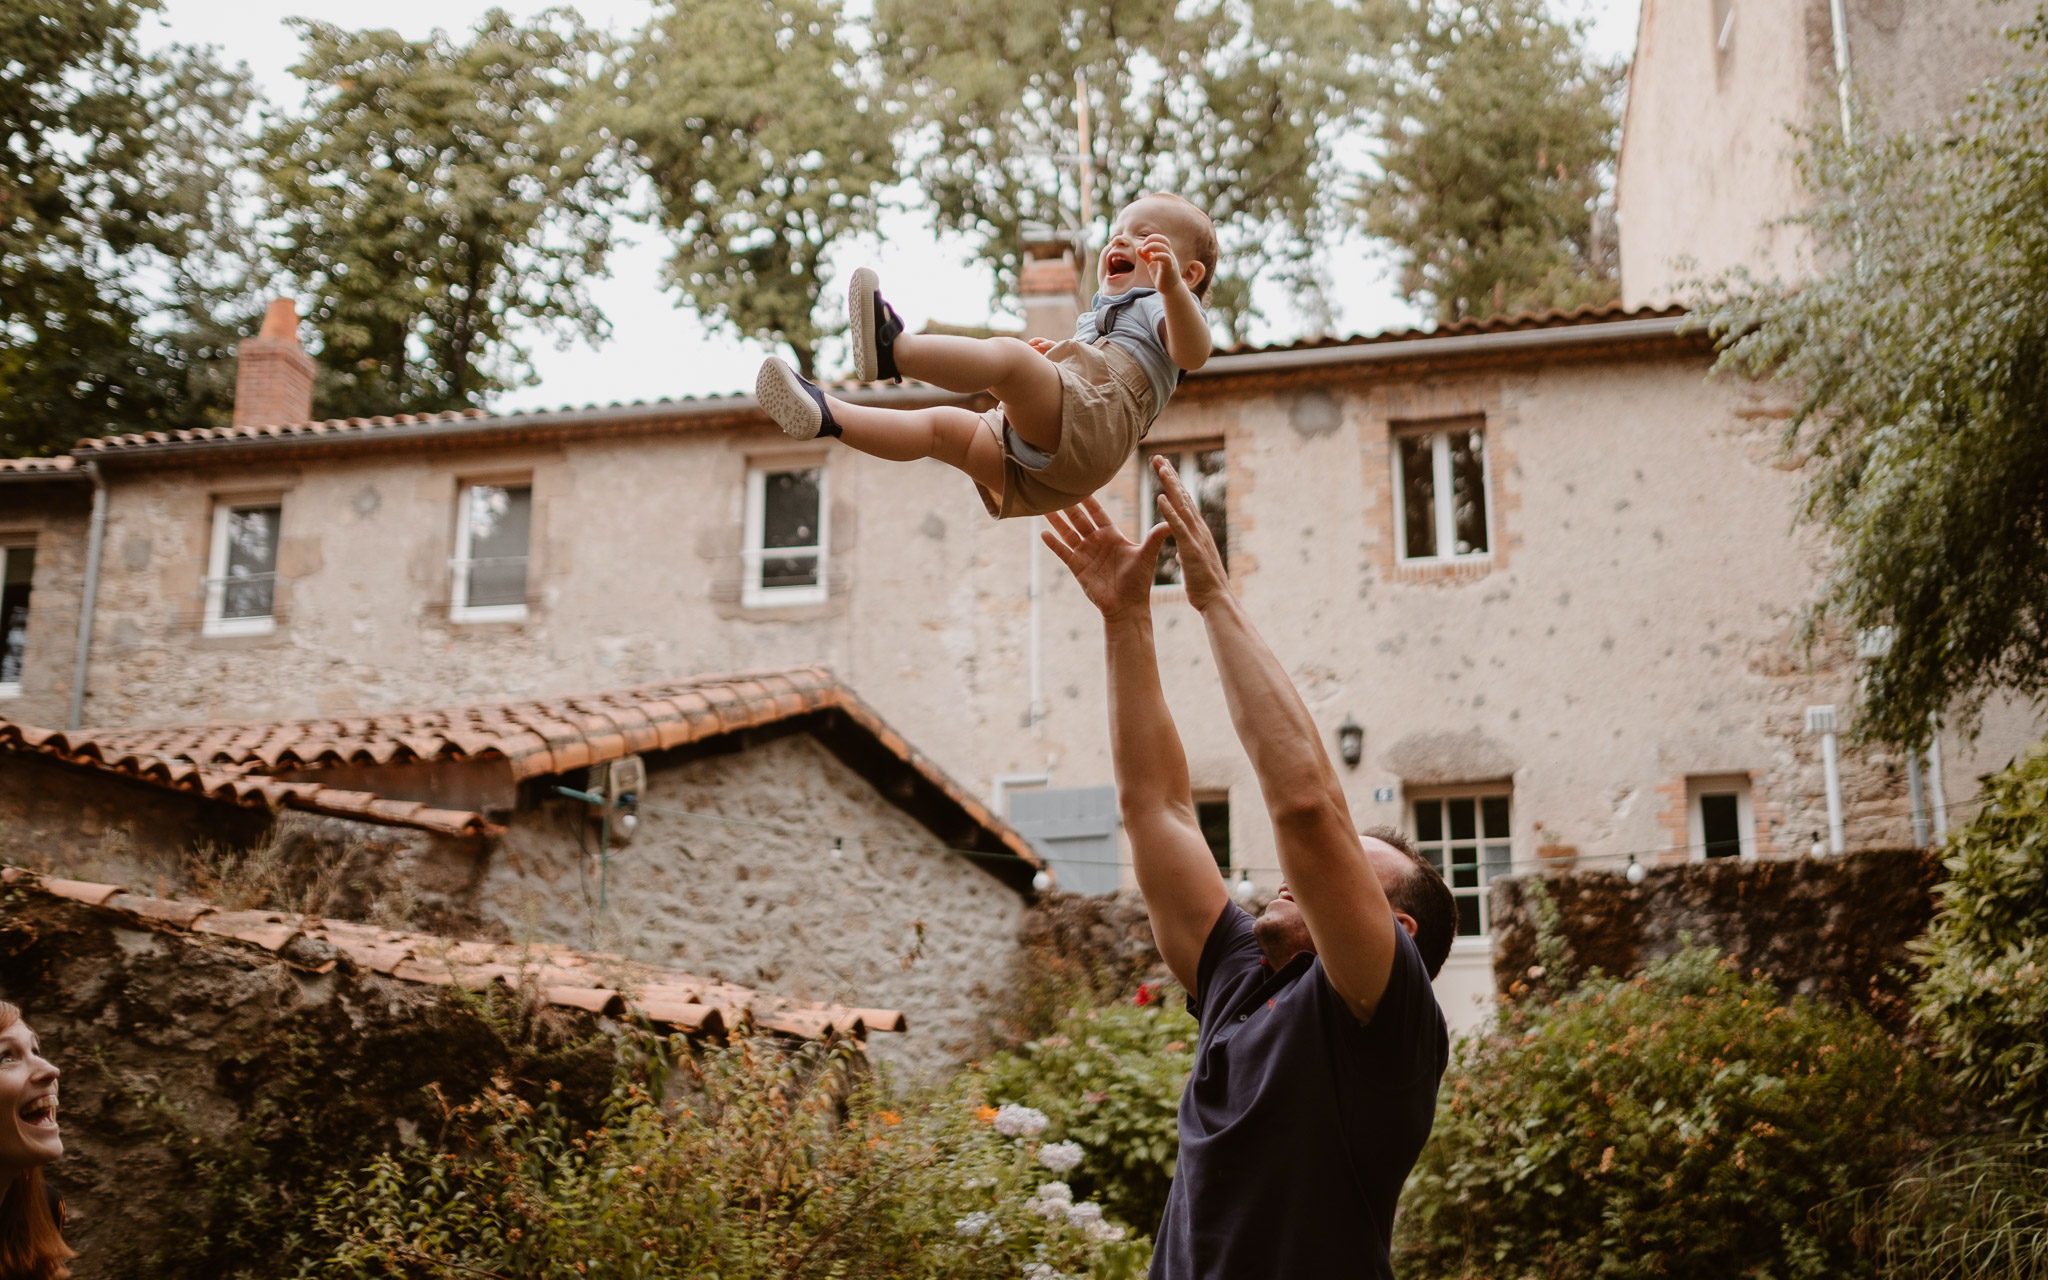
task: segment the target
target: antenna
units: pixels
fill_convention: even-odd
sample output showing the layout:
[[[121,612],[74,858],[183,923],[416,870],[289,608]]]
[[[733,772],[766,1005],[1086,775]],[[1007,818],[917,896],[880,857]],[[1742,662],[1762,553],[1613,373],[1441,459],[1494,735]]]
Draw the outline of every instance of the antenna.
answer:
[[[1089,242],[1093,224],[1093,176],[1092,143],[1089,115],[1089,102],[1084,68],[1077,68],[1075,72],[1078,131],[1078,175],[1080,194],[1080,226],[1076,238],[1077,263],[1082,277],[1082,295],[1089,298],[1094,292],[1094,259]]]

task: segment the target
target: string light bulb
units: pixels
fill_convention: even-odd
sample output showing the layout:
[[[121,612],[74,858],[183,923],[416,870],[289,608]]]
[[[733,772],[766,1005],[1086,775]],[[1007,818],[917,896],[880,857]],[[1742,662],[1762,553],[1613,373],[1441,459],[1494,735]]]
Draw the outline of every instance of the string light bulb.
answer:
[[[835,861],[843,860],[843,837],[834,836],[828,856]]]
[[[1240,876],[1233,888],[1234,895],[1239,903],[1249,903],[1255,893],[1255,888],[1246,870],[1240,868]]]
[[[1033,890],[1039,893],[1043,893],[1050,889],[1053,880],[1047,871],[1040,869],[1033,876],[1031,882]]]
[[[1631,853],[1625,875],[1628,882],[1632,885],[1640,885],[1646,877],[1646,868],[1636,860],[1635,854]]]

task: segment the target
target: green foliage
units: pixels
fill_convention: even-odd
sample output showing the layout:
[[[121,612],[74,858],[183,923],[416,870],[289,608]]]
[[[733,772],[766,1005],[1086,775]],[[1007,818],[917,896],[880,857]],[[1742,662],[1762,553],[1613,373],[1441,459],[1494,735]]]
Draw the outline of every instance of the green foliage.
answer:
[[[1615,158],[1620,69],[1592,59],[1582,46],[1582,24],[1555,20],[1542,0],[1417,0],[1413,29],[1392,60],[1379,127],[1381,180],[1368,184],[1361,200],[1367,231],[1393,242],[1406,297],[1427,301],[1442,323],[1509,312],[1610,301],[1619,290],[1615,237],[1599,235],[1602,195]]]
[[[2048,1280],[2048,1140],[2036,1139],[1968,1140],[1946,1147],[1914,1167],[1879,1195],[1863,1198],[1856,1226],[1886,1274],[1923,1280]]]
[[[619,179],[610,136],[585,114],[585,83],[600,44],[570,10],[548,10],[522,26],[496,8],[486,13],[465,45],[439,33],[411,42],[390,31],[351,32],[329,24],[294,19],[306,48],[293,72],[314,87],[304,114],[275,120],[265,137],[272,216],[281,224],[281,267],[316,299],[309,317],[318,332],[325,377],[317,396],[323,412],[357,416],[474,407],[494,392],[532,380],[525,354],[508,335],[515,318],[598,335],[605,325],[586,288],[603,270]]]
[[[1848,1224],[1814,1212],[1850,1191],[1886,1182],[1926,1126],[1938,1124],[1938,1090],[1929,1072],[1864,1015],[1800,1000],[1783,1005],[1770,982],[1742,976],[1710,951],[1688,950],[1629,981],[1594,979],[1552,1003],[1509,1006],[1492,1034],[1464,1041],[1443,1085],[1434,1133],[1408,1184],[1396,1232],[1397,1269],[1420,1276],[1511,1277],[1539,1274],[1559,1280],[1630,1275],[1786,1277],[1857,1274],[1860,1263]]]
[[[208,426],[224,416],[230,392],[222,364],[233,336],[254,317],[246,231],[235,221],[231,173],[245,162],[248,143],[240,125],[252,101],[245,72],[220,68],[207,54],[179,47],[148,55],[137,45],[136,28],[154,0],[28,0],[0,8],[0,165],[0,453],[60,452],[78,438],[113,427],[123,431]]]
[[[1253,0],[1239,4],[1136,0],[1090,7],[1049,0],[1020,0],[1002,7],[997,21],[979,0],[876,0],[873,39],[894,92],[910,109],[909,125],[925,143],[911,164],[941,225],[974,237],[1005,293],[1015,285],[1022,223],[1033,220],[1067,231],[1078,227],[1082,210],[1075,169],[1077,74],[1085,79],[1094,157],[1092,245],[1100,246],[1108,221],[1123,204],[1153,189],[1181,194],[1210,212],[1223,240],[1219,280],[1271,271],[1309,288],[1308,249],[1329,225],[1327,189],[1338,170],[1330,141],[1354,117],[1355,51],[1378,42],[1368,18],[1382,6],[1353,7],[1324,0]],[[1226,327],[1241,327],[1249,302],[1245,289],[1232,286],[1211,297]]]
[[[843,1055],[811,1049],[787,1056],[768,1043],[742,1042],[699,1058],[678,1058],[679,1080],[622,1077],[602,1126],[584,1130],[562,1116],[552,1094],[536,1106],[499,1087],[452,1116],[457,1153],[412,1146],[332,1182],[321,1203],[320,1230],[335,1246],[303,1272],[329,1278],[482,1274],[529,1277],[835,1276],[1014,1277],[1094,1276],[1101,1280],[1137,1280],[1150,1256],[1148,1243],[1084,1212],[1078,1226],[1056,1194],[1047,1194],[1035,1139],[1001,1134],[971,1081],[917,1105],[895,1102],[877,1082],[859,1082]]]
[[[1177,988],[1145,989],[1147,1004],[1128,1001],[1073,1009],[1052,1034],[1026,1044],[1017,1052],[997,1054],[977,1068],[989,1098],[1026,1105],[1045,1113],[1051,1122],[1049,1135],[1079,1142],[1085,1153],[1072,1179],[1077,1193],[1098,1199],[1119,1218],[1149,1229],[1163,1214],[1177,1155],[1177,1110],[1194,1058],[1197,1030]]]
[[[1785,281],[1725,280],[1708,293],[1705,317],[1724,344],[1719,368],[1780,380],[1799,396],[1785,435],[1788,450],[1805,455],[1810,478],[1803,515],[1826,526],[1836,555],[1816,615],[1857,630],[1891,627],[1891,648],[1867,667],[1859,732],[1888,742],[1923,743],[1931,714],[1973,722],[1989,690],[2002,687],[2033,698],[2048,693],[2048,434],[2040,427],[2048,396],[2048,72],[2036,67],[1985,87],[1965,110],[1917,135],[1860,136],[1853,147],[1825,129],[1809,136],[1801,165],[1814,205],[1796,218],[1822,271]]]
[[[707,0],[659,8],[622,56],[611,110],[620,120],[632,154],[653,180],[659,219],[676,244],[668,271],[701,316],[762,340],[787,344],[804,376],[815,376],[816,342],[829,331],[814,316],[829,254],[841,237],[874,227],[875,188],[895,180],[894,122],[859,80],[837,0]]]
[[[1925,937],[1914,945],[1925,974],[1916,990],[1916,1017],[1932,1038],[1934,1052],[1946,1070],[1987,1104],[2037,1128],[2048,1127],[2048,742],[1988,781],[1977,818],[1951,833],[1939,907]]]

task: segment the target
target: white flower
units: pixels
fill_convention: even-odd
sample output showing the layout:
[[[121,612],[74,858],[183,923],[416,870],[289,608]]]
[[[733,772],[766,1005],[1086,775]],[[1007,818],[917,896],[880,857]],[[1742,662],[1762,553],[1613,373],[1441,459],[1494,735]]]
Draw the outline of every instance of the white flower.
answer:
[[[1059,1218],[1067,1215],[1072,1204],[1072,1191],[1065,1182],[1050,1182],[1041,1185],[1036,1194],[1025,1202],[1025,1209],[1046,1218]]]
[[[986,1234],[992,1242],[1000,1242],[1004,1237],[1004,1233],[998,1224],[995,1215],[987,1211],[975,1211],[955,1221],[954,1228],[956,1234],[962,1236],[973,1236]]]
[[[1065,1173],[1076,1167],[1083,1158],[1083,1148],[1072,1140],[1044,1145],[1038,1153],[1039,1163],[1054,1172]]]
[[[1024,1280],[1072,1280],[1068,1275],[1043,1262],[1030,1262],[1023,1264],[1022,1273]]]
[[[1070,1225],[1081,1230],[1091,1238],[1100,1241],[1113,1241],[1123,1238],[1124,1229],[1105,1220],[1101,1206],[1093,1201],[1071,1205],[1065,1212]]]
[[[1004,1137],[1032,1137],[1042,1132],[1048,1125],[1048,1119],[1043,1112],[1017,1104],[1004,1104],[999,1109],[994,1122],[994,1129]]]

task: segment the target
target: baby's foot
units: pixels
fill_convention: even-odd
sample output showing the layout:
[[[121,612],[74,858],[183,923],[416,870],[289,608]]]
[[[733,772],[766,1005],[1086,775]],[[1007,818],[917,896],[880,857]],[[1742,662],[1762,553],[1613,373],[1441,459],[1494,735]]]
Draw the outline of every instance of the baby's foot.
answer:
[[[798,374],[779,358],[769,357],[761,366],[757,379],[756,395],[760,406],[786,434],[797,440],[809,440],[821,435],[836,437],[841,434],[821,390]]]
[[[879,295],[877,274],[870,269],[862,267],[854,273],[849,291],[849,314],[856,381],[901,380],[893,355],[893,341],[905,328],[895,312]]]

